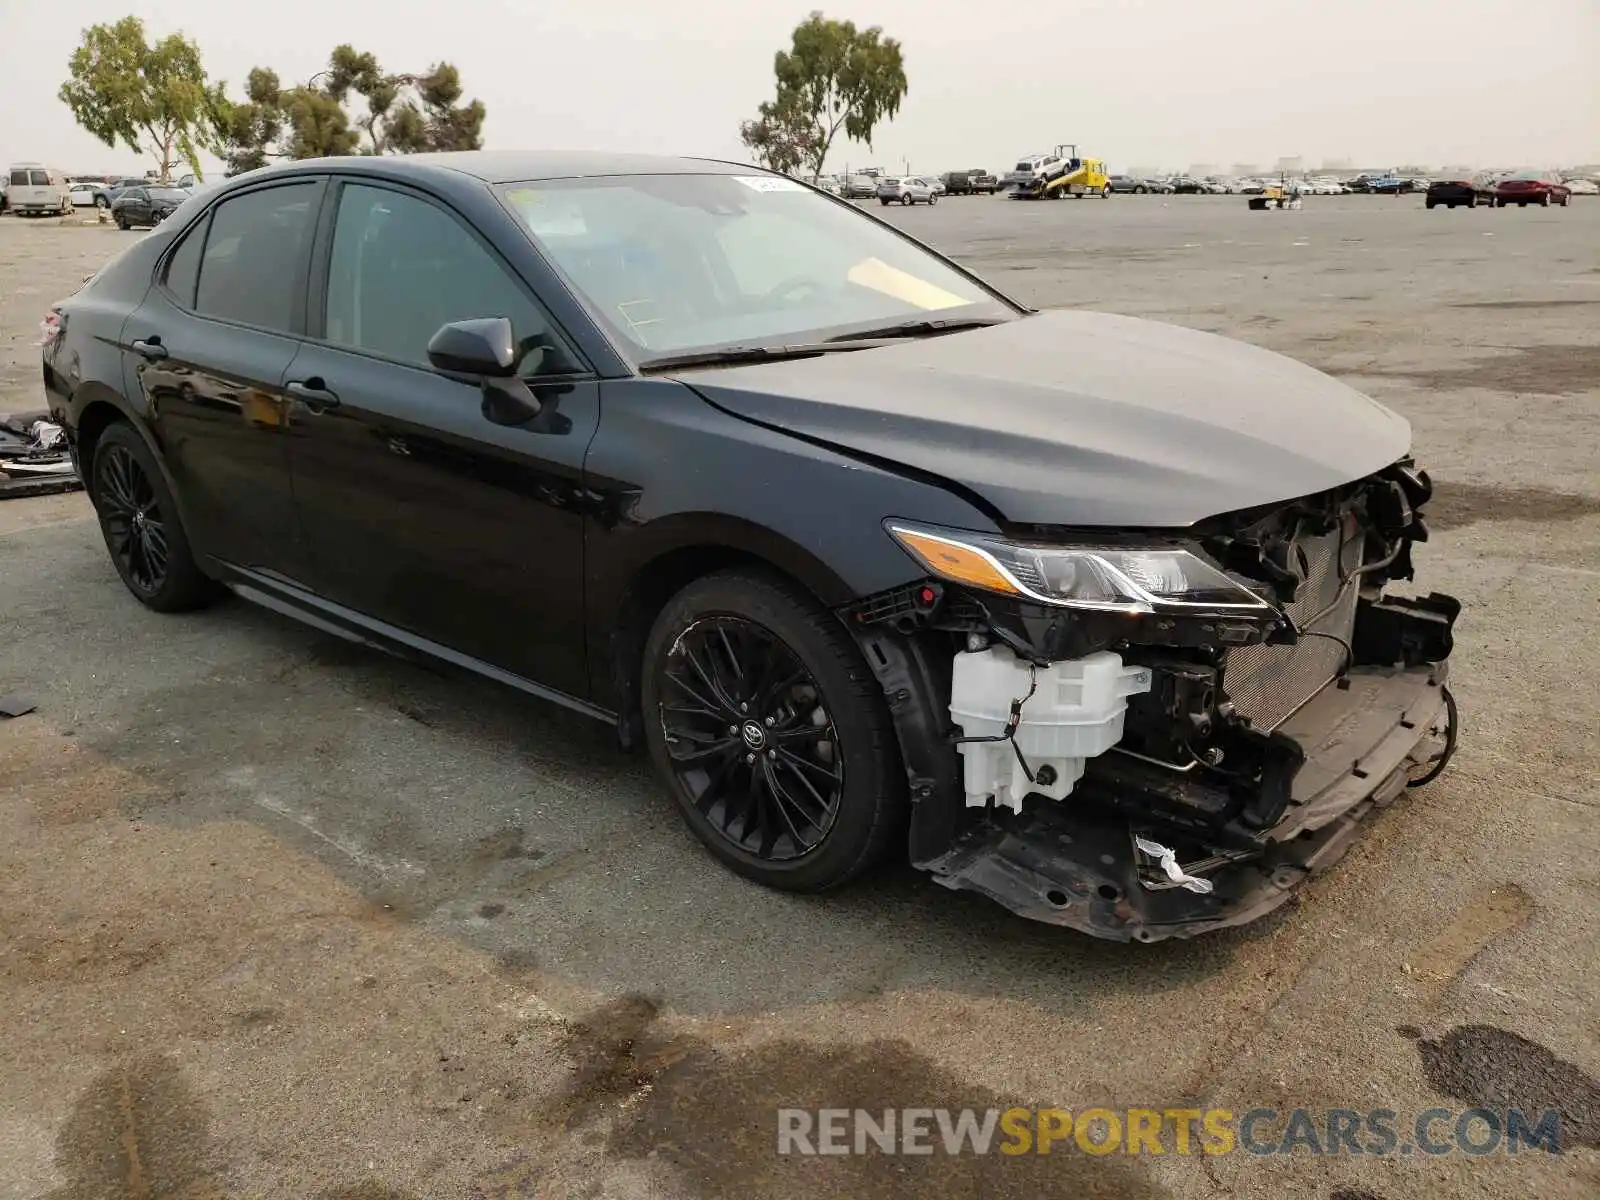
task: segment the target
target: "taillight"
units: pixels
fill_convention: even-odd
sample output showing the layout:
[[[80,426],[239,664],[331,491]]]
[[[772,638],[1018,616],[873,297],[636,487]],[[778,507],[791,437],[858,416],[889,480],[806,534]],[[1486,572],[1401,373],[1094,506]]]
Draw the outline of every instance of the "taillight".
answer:
[[[59,340],[64,331],[64,324],[60,311],[51,308],[45,315],[40,323],[40,345],[49,347]]]

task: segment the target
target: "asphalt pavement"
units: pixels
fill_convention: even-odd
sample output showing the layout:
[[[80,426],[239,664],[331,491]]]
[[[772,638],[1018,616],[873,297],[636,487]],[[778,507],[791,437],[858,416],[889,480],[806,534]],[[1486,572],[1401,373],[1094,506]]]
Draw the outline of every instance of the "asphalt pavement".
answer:
[[[641,759],[622,755],[608,729],[498,688],[387,659],[237,601],[179,618],[144,611],[119,584],[81,494],[0,503],[0,691],[36,699],[38,711],[0,726],[0,1200],[231,1198],[1042,1196],[1590,1197],[1600,1192],[1600,963],[1594,933],[1600,909],[1600,683],[1600,199],[1579,197],[1570,210],[1423,210],[1419,197],[1310,198],[1302,211],[1249,212],[1240,197],[1124,197],[1029,204],[982,196],[877,212],[1034,305],[1099,308],[1214,330],[1290,354],[1338,375],[1407,416],[1438,491],[1415,585],[1463,600],[1453,671],[1465,723],[1459,755],[1442,778],[1385,811],[1341,865],[1263,923],[1183,943],[1117,946],[1030,923],[898,867],[821,899],[768,893],[721,870],[693,841]],[[1559,1109],[1568,1152],[1318,1155],[1083,1153],[1064,1141],[1048,1154],[778,1156],[778,1109],[1010,1107],[1372,1110]],[[39,405],[36,327],[45,307],[137,234],[0,219],[0,412]]]

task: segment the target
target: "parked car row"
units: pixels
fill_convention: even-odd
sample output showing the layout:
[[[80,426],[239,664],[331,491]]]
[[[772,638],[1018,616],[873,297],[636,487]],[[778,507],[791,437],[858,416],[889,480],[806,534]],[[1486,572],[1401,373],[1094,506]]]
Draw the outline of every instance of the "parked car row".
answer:
[[[148,177],[69,176],[60,170],[41,163],[22,162],[11,165],[0,181],[0,211],[12,211],[19,215],[67,215],[77,208],[109,209],[115,217],[118,199],[131,190],[158,188],[181,191],[186,198],[200,184],[195,175],[186,173],[173,185],[162,185]],[[141,223],[138,214],[145,211],[136,205],[130,209],[129,224]],[[139,204],[148,201],[148,197],[139,197]]]
[[[1425,202],[1426,208],[1487,205],[1497,207],[1537,205],[1546,206],[1553,204],[1564,207],[1569,204],[1574,193],[1573,186],[1537,172],[1521,172],[1495,179],[1441,180],[1432,182],[1427,189]]]

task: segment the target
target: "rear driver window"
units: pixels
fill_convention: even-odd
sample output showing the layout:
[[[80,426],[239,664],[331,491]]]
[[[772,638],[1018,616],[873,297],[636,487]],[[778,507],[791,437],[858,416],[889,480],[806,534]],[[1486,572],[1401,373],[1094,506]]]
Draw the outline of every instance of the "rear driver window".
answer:
[[[195,308],[201,314],[277,331],[291,332],[295,280],[312,232],[313,208],[321,184],[309,182],[262,189],[220,203],[212,214],[210,231],[200,262]]]

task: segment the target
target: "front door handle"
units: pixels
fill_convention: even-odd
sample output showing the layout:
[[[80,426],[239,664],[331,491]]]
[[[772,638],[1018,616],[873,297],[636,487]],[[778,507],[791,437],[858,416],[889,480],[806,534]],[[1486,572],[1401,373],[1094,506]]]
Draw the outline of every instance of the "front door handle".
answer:
[[[149,361],[157,361],[167,358],[169,353],[158,336],[152,336],[147,339],[136,339],[131,344],[131,349],[142,357]]]
[[[320,414],[338,406],[339,400],[336,394],[326,388],[321,377],[313,377],[307,380],[290,382],[285,386],[288,393],[303,404],[307,410],[315,414]]]

